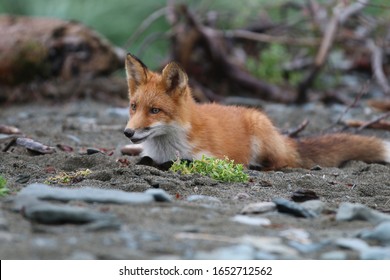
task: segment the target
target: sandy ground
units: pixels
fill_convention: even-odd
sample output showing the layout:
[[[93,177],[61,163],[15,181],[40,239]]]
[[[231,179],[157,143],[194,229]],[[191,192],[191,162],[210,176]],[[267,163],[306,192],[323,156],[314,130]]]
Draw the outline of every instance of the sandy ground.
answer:
[[[335,214],[341,202],[361,203],[383,212],[390,212],[390,165],[368,164],[361,162],[351,162],[340,168],[321,168],[314,170],[292,169],[273,172],[250,171],[251,179],[249,183],[219,183],[211,179],[198,176],[181,176],[152,167],[135,164],[139,158],[120,155],[120,148],[128,142],[122,131],[127,119],[126,114],[110,105],[86,100],[61,104],[34,104],[0,107],[0,123],[18,127],[27,137],[56,148],[56,153],[44,155],[33,155],[24,148],[13,146],[6,152],[0,152],[0,172],[7,180],[10,194],[0,199],[0,259],[160,259],[227,258],[229,253],[218,255],[219,249],[230,248],[244,243],[245,238],[267,243],[277,236],[280,249],[264,250],[260,258],[282,258],[315,259],[323,258],[326,252],[342,252],[344,257],[350,259],[358,258],[357,251],[335,245],[333,241],[339,238],[354,238],[359,231],[372,228],[372,224],[366,221],[343,222],[335,220]],[[82,225],[67,224],[49,225],[33,222],[25,218],[22,213],[12,211],[11,199],[23,188],[32,183],[43,183],[49,178],[58,174],[88,168],[93,172],[84,179],[69,185],[52,185],[61,188],[78,188],[88,186],[107,189],[117,189],[129,192],[141,192],[154,187],[162,188],[173,197],[173,203],[156,202],[140,205],[123,205],[91,203],[72,201],[68,204],[115,214],[120,222],[120,228],[89,231]],[[232,220],[249,203],[271,201],[276,198],[290,199],[296,190],[313,190],[325,205],[325,209],[319,217],[313,219],[299,218],[273,211],[263,214],[252,214],[248,217],[269,219],[270,224],[261,226],[244,224]],[[310,125],[301,135],[318,133],[332,124],[346,108],[342,106],[325,107],[318,104],[310,104],[303,107],[268,105],[265,110],[279,127],[286,129],[297,126],[306,118],[310,119]],[[371,119],[376,113],[364,106],[350,110],[345,118]],[[362,134],[375,135],[390,139],[390,133],[366,129]],[[88,148],[99,149],[105,153],[85,154]],[[303,245],[312,245],[300,249],[291,245],[291,240]],[[4,149],[10,140],[1,138],[0,148]],[[68,151],[62,151],[58,145],[66,147]],[[118,159],[130,161],[122,165]],[[240,258],[238,252],[234,257]]]

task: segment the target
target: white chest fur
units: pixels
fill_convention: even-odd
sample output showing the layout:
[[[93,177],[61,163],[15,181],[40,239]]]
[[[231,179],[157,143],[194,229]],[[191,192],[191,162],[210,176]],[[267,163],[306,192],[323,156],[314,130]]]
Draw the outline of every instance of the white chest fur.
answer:
[[[173,160],[176,160],[178,157],[182,159],[193,159],[192,148],[188,141],[187,131],[188,133],[189,128],[188,128],[173,124],[163,125],[164,127],[160,127],[159,130],[163,129],[164,133],[159,133],[160,135],[152,137],[148,139],[143,143],[142,142],[143,148],[142,156],[148,156],[152,158],[156,163],[162,163]]]

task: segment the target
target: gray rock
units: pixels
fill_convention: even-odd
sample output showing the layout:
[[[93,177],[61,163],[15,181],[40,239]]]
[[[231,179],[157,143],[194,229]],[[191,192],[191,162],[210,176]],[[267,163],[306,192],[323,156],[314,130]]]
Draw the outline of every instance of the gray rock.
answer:
[[[56,239],[48,237],[37,237],[33,239],[32,238],[31,243],[32,245],[41,249],[47,249],[54,250],[58,248],[58,243]]]
[[[327,245],[327,242],[313,243],[302,243],[295,241],[288,241],[288,245],[302,253],[310,253],[318,251]]]
[[[162,189],[149,189],[145,191],[145,194],[151,195],[153,196],[155,201],[162,202],[172,202],[173,200],[171,196],[165,191]]]
[[[287,200],[282,198],[277,198],[272,201],[276,204],[278,211],[282,213],[286,213],[297,217],[312,218],[319,216],[313,211],[305,208],[301,205],[292,201]]]
[[[331,251],[321,254],[320,259],[327,260],[346,260],[348,258],[348,254],[346,252],[342,251]]]
[[[387,222],[383,222],[375,227],[374,229],[370,230],[366,230],[362,231],[359,235],[359,237],[364,239],[375,240],[379,242],[384,245],[389,246],[390,244],[390,221],[385,221]]]
[[[334,243],[338,246],[340,247],[349,249],[354,250],[360,252],[369,248],[370,246],[364,241],[360,239],[356,238],[337,238]]]
[[[237,244],[239,245],[234,245],[232,246],[219,248],[214,250],[210,252],[199,252],[195,253],[194,258],[195,259],[206,259],[211,260],[209,259],[218,260],[250,260],[254,259],[256,251],[252,246],[245,244]]]
[[[190,202],[199,202],[207,204],[215,204],[219,205],[223,203],[218,199],[218,198],[210,196],[204,195],[191,195],[187,197],[187,201]]]
[[[364,205],[360,204],[355,204],[347,202],[343,202],[345,203],[341,203],[337,211],[336,220],[341,221],[364,220],[369,222],[375,224],[386,221],[390,221],[390,215],[379,212]]]
[[[284,244],[282,238],[278,237],[265,237],[251,236],[246,236],[240,237],[241,243],[250,245],[254,247],[255,249],[272,254],[278,255],[278,258],[290,259],[294,259],[298,257],[298,253],[295,249],[288,246]]]
[[[93,260],[97,259],[97,257],[91,253],[83,251],[74,251],[69,257],[70,260]]]
[[[257,214],[269,212],[276,210],[276,204],[273,202],[260,202],[256,203],[252,203],[247,205],[241,210],[241,214]]]
[[[105,221],[116,222],[116,218],[113,214],[99,212],[86,208],[74,206],[62,205],[57,205],[37,200],[34,202],[29,199],[23,208],[23,213],[25,217],[31,220],[39,223],[48,224],[56,224],[71,223],[80,224],[97,222],[101,223]]]
[[[18,195],[26,195],[46,200],[54,200],[68,202],[66,201],[77,200],[89,202],[127,204],[138,204],[149,203],[155,200],[153,195],[135,192],[126,192],[119,190],[111,190],[88,187],[78,189],[64,188],[56,188],[43,184],[36,184],[38,183],[29,185],[20,191]]]
[[[235,222],[237,222],[243,224],[255,226],[266,226],[271,225],[271,221],[270,220],[266,218],[256,217],[251,217],[243,215],[237,215],[231,218],[231,220]]]
[[[371,247],[367,249],[360,252],[360,259],[365,260],[390,260],[390,248],[388,247],[380,248],[382,247]]]
[[[279,257],[274,254],[273,254],[267,252],[259,251],[255,253],[254,259],[257,260],[277,260],[278,258]]]
[[[317,199],[315,200],[309,200],[301,203],[300,205],[307,209],[308,210],[312,211],[318,215],[320,215],[323,211],[325,208],[325,203]]]

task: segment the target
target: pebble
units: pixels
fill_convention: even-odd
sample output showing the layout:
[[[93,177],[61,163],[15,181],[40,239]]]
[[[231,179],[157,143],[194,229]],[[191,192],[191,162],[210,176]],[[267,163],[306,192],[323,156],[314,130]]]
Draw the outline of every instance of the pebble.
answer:
[[[376,226],[374,229],[370,230],[366,230],[362,231],[359,235],[359,237],[364,239],[375,240],[386,246],[390,246],[390,223],[388,220],[387,222],[383,222]]]
[[[320,255],[320,259],[327,260],[346,260],[348,256],[348,254],[344,251],[334,250],[336,251],[332,251],[326,252]]]
[[[327,245],[329,243],[325,241],[317,243],[302,243],[295,241],[288,241],[287,244],[291,247],[297,250],[302,253],[310,253],[315,252],[321,249]]]
[[[305,208],[299,204],[282,198],[277,198],[272,201],[276,204],[276,206],[279,212],[284,213],[290,214],[297,217],[309,218],[313,218],[318,216],[316,213],[311,210]]]
[[[123,155],[135,156],[140,155],[143,150],[142,145],[140,144],[129,144],[124,146],[123,146],[120,150]]]
[[[276,204],[273,202],[260,202],[256,203],[252,203],[247,205],[241,210],[241,214],[259,214],[269,212],[276,210]]]
[[[200,252],[196,252],[193,259],[212,260],[251,260],[255,258],[256,251],[252,246],[245,244],[232,245],[234,246],[223,247],[207,252],[202,251]]]
[[[222,204],[221,200],[217,198],[212,196],[202,195],[189,195],[186,200],[189,202],[199,202],[207,204],[218,204],[218,205]]]
[[[325,208],[325,203],[319,200],[307,200],[309,201],[302,202],[300,205],[306,209],[311,211],[315,213],[315,214],[319,216],[323,211]]]
[[[370,247],[366,242],[360,239],[356,238],[339,238],[334,241],[334,242],[336,245],[342,248],[346,248],[352,250],[354,250],[360,252],[365,250]]]
[[[310,236],[310,234],[305,230],[297,228],[289,228],[291,229],[284,230],[279,232],[279,236],[280,236],[291,241],[295,241],[300,243],[307,244],[311,243]]]
[[[342,202],[337,211],[336,220],[341,221],[364,220],[374,224],[377,224],[386,221],[390,221],[390,215],[382,213],[378,211],[361,204],[355,204],[347,202]]]
[[[94,260],[98,258],[93,254],[89,252],[83,251],[76,251],[72,252],[68,259],[71,260]]]
[[[52,250],[57,249],[58,245],[58,243],[56,239],[47,237],[43,238],[42,237],[38,237],[33,239],[32,238],[31,242],[33,246],[38,247],[44,249],[50,249]]]
[[[232,221],[248,225],[257,226],[266,226],[271,225],[271,221],[269,219],[258,217],[251,217],[244,215],[237,215],[231,218]]]
[[[288,246],[284,244],[281,237],[277,237],[249,236],[250,235],[241,237],[241,242],[245,244],[249,244],[258,250],[269,253],[279,255],[277,256],[282,256],[285,258],[290,258],[294,259],[298,257],[298,253],[295,249]]]

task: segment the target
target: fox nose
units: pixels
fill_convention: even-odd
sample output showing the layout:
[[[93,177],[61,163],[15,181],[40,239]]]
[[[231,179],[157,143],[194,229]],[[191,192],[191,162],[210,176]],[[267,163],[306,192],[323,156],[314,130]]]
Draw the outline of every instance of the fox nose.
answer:
[[[124,131],[125,136],[129,138],[133,137],[135,133],[135,130],[128,128],[127,127]]]

